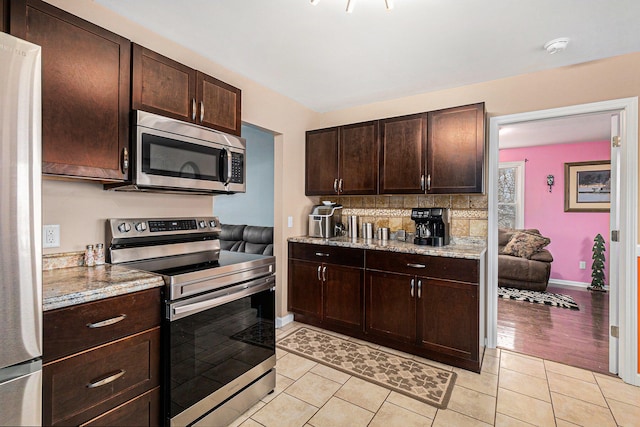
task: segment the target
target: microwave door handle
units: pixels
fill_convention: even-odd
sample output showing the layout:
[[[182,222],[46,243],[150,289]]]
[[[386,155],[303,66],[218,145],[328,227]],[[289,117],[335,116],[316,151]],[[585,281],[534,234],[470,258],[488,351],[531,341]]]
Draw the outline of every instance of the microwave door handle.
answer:
[[[226,186],[230,183],[231,179],[232,159],[232,155],[228,150],[224,149],[223,151],[223,155],[226,160],[226,165],[225,176],[226,174],[224,185]]]

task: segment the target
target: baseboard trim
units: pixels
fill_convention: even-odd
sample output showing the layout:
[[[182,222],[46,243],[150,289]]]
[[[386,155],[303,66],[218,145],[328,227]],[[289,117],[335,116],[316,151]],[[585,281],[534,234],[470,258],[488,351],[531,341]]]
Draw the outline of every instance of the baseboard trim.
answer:
[[[577,288],[586,289],[592,284],[590,283],[581,282],[556,279],[550,279],[548,284],[559,287],[572,288]],[[605,286],[605,290],[609,290],[609,286]]]
[[[292,322],[293,322],[294,318],[293,314],[290,313],[283,317],[276,317],[275,322],[275,324],[276,328],[280,328]]]

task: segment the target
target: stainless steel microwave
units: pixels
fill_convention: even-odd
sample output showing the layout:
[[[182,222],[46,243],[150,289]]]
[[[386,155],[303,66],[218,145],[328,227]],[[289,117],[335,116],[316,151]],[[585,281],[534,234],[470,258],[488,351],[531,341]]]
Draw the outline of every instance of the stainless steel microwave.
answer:
[[[141,111],[134,111],[133,116],[131,156],[129,163],[131,170],[131,182],[105,185],[106,189],[125,191],[142,191],[199,194],[246,192],[246,141],[241,138],[193,124]]]

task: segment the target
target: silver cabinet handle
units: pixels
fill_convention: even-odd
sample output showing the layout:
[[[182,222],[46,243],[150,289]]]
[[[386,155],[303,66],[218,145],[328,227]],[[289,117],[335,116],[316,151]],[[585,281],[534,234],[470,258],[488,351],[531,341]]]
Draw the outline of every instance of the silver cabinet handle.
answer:
[[[322,281],[325,281],[325,283],[327,279],[326,278],[327,267],[325,265],[322,270]]]
[[[410,286],[410,294],[412,298],[414,297],[414,293],[415,279],[411,279]]]
[[[427,189],[428,191],[431,190],[431,177],[429,173],[427,176]]]
[[[331,255],[327,253],[317,252],[314,254],[317,256],[325,257],[329,257]]]
[[[418,287],[417,294],[419,300],[421,298],[421,294],[422,282],[421,280],[418,280]]]
[[[322,267],[320,264],[317,269],[317,275],[318,281],[322,281],[321,275],[321,271]]]
[[[112,382],[123,376],[126,372],[126,371],[122,369],[117,372],[104,378],[99,380],[95,380],[86,385],[87,388],[95,388],[103,386]]]
[[[204,104],[202,100],[200,103],[200,123],[203,123],[205,110],[204,109]]]
[[[97,322],[93,323],[88,323],[86,326],[89,328],[99,328],[115,324],[123,320],[127,317],[125,314],[121,314],[121,315],[102,321]]]
[[[196,111],[197,105],[196,107],[196,102],[195,98],[192,98],[192,120],[195,121],[196,119]]]
[[[336,179],[338,178],[334,179],[334,183],[333,186],[334,192],[338,193],[338,179]]]
[[[409,263],[408,262],[407,267],[423,269],[426,268],[426,265],[422,264],[414,263]]]
[[[425,176],[423,173],[421,176],[420,185],[421,191],[425,191],[426,190],[425,185]]]
[[[123,174],[127,173],[129,166],[129,155],[128,150],[125,146],[122,151],[121,170]]]
[[[341,177],[339,180],[338,189],[338,193],[342,193],[343,191],[343,180]]]

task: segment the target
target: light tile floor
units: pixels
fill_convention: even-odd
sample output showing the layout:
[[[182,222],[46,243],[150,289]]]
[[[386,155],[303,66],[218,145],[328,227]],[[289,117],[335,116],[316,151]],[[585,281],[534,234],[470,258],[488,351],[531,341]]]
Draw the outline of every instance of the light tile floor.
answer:
[[[395,392],[279,349],[277,349],[277,379],[275,392],[269,395],[240,417],[232,426],[252,427],[256,426],[277,427],[339,427],[343,426],[408,427],[418,426],[449,427],[482,426],[556,426],[560,427],[579,426],[640,426],[640,388],[623,383],[620,379],[541,359],[498,349],[487,349],[481,374],[477,374],[388,349],[387,350],[456,372],[458,376],[447,409],[442,410]],[[278,330],[277,337],[290,333],[295,327],[308,326],[293,322]],[[324,331],[348,339],[346,336]]]

